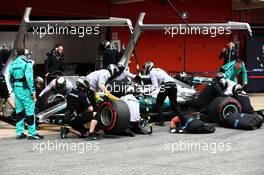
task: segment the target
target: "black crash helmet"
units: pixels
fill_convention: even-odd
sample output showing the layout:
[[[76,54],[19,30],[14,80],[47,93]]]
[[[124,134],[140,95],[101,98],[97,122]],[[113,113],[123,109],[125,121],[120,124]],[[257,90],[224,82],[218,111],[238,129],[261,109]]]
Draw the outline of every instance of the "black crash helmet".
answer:
[[[118,64],[117,66],[119,71],[119,75],[120,74],[125,70],[125,66],[122,64]]]
[[[84,80],[80,78],[76,80],[76,86],[79,88],[83,88],[86,92],[86,90],[90,89],[90,86],[88,81],[86,80]]]
[[[119,70],[117,66],[114,64],[110,64],[107,68],[107,69],[110,73],[112,78],[113,77],[114,77],[118,75],[119,74]]]

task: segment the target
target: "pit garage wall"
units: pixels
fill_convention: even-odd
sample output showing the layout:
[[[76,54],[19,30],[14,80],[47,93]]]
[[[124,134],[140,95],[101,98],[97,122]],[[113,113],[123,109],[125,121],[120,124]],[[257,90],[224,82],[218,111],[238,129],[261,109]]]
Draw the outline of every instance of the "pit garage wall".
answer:
[[[98,54],[98,49],[97,45],[99,44],[99,36],[95,35],[91,35],[85,36],[80,38],[74,35],[47,35],[41,38],[37,35],[33,35],[32,32],[28,32],[27,37],[25,44],[28,49],[34,53],[31,56],[34,60],[36,64],[43,64],[45,59],[47,58],[46,54],[50,52],[53,47],[58,43],[63,43],[64,47],[65,61],[67,63],[94,63]],[[0,34],[0,47],[4,44],[8,46],[12,45],[14,40],[16,36],[16,32],[5,32],[1,31]]]
[[[247,10],[233,11],[232,16],[233,20],[236,21],[246,22],[250,24],[253,31],[253,35],[264,35],[264,8],[260,8],[258,9],[251,9]],[[243,58],[246,63],[250,58],[247,57],[247,44],[251,44],[249,43],[247,43],[247,38],[245,32],[240,31],[235,33],[235,37],[239,39],[240,43],[241,52],[240,53],[241,57]]]
[[[213,38],[206,35],[190,35],[186,36],[186,45],[185,66],[184,63],[184,36],[177,36],[173,38],[165,35],[165,31],[146,31],[142,34],[138,44],[137,49],[139,64],[142,65],[147,60],[153,60],[157,66],[163,68],[169,72],[180,71],[194,72],[207,71],[217,71],[222,62],[218,59],[219,53],[230,39],[232,36],[220,36]],[[185,2],[181,0],[174,0],[172,1],[180,11],[187,11],[189,14],[188,22],[193,23],[208,23],[227,22],[231,16],[231,2],[228,0],[215,1],[209,0],[190,0]],[[182,23],[176,13],[168,4],[164,6],[160,4],[158,0],[148,0],[144,2],[122,5],[111,5],[111,10],[110,12],[112,16],[128,17],[135,22],[138,17],[140,12],[146,12],[144,23]],[[119,28],[113,28],[112,33],[118,32],[118,37],[122,43],[126,43],[129,33],[127,29]],[[135,60],[132,63],[132,70],[135,70]]]
[[[141,66],[145,60],[153,60],[157,66],[163,68],[169,72],[180,71],[184,70],[189,72],[194,71],[216,71],[222,63],[218,58],[219,53],[229,40],[229,36],[225,36],[213,38],[209,36],[196,36],[192,35],[186,36],[186,58],[184,63],[184,36],[171,37],[164,35],[164,31],[145,31],[142,35],[137,46],[138,58]],[[160,5],[159,0],[147,0],[143,2],[133,3],[118,5],[109,4],[108,0],[85,1],[83,0],[56,1],[52,0],[39,1],[29,0],[10,0],[1,2],[5,8],[1,9],[0,15],[15,16],[20,20],[26,6],[33,6],[32,16],[45,16],[52,17],[56,16],[63,17],[72,17],[89,18],[112,16],[130,18],[134,24],[138,17],[140,12],[147,12],[144,23],[177,23],[182,22],[176,14],[168,4],[164,6]],[[230,20],[231,14],[231,4],[230,0],[213,1],[211,0],[171,0],[180,11],[188,11],[189,15],[188,21],[191,23],[224,22]],[[112,33],[116,33],[121,42],[126,44],[130,36],[127,28],[113,28],[109,30],[108,38],[111,39]],[[132,70],[135,70],[135,60],[132,60]]]

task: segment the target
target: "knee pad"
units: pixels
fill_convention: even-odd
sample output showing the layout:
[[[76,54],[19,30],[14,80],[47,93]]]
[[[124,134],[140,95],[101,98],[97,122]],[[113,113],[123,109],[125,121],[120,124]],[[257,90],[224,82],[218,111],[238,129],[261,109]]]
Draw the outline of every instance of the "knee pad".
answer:
[[[26,120],[28,125],[33,125],[34,123],[34,115],[30,115],[32,116],[26,116]]]
[[[24,112],[22,112],[24,111],[20,112],[16,114],[15,115],[16,121],[17,123],[23,119],[24,117]]]

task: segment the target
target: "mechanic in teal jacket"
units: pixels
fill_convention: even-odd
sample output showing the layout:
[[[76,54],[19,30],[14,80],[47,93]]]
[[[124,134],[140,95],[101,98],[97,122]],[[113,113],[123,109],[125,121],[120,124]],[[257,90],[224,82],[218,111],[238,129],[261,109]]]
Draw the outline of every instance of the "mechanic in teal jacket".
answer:
[[[34,84],[33,73],[33,66],[31,61],[27,59],[27,58],[24,54],[25,49],[21,48],[17,48],[15,52],[16,52],[16,59],[10,64],[9,69],[9,82],[13,90],[15,98],[16,110],[16,117],[17,121],[16,126],[16,133],[17,139],[22,139],[27,137],[24,133],[24,120],[26,120],[28,126],[28,140],[36,140],[43,139],[43,136],[38,135],[36,130],[35,117],[35,109],[36,93]]]
[[[236,78],[239,73],[242,72],[242,76],[243,84],[242,84],[243,86],[247,85],[248,81],[248,79],[245,65],[243,61],[239,59],[234,61],[233,61],[226,64],[221,67],[220,72],[224,72],[226,76],[226,78],[235,82],[237,82],[237,78]]]

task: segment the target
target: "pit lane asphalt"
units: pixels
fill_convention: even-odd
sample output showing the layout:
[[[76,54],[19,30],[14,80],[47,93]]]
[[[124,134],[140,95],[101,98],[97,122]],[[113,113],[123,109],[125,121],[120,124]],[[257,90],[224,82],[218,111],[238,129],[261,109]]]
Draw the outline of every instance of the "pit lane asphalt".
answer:
[[[45,133],[45,140],[39,141],[17,140],[12,137],[0,138],[0,175],[15,174],[98,174],[126,174],[131,175],[140,174],[163,174],[167,175],[172,174],[233,174],[245,174],[264,175],[264,138],[263,136],[264,128],[253,131],[245,131],[228,129],[217,126],[215,134],[168,134],[169,123],[164,127],[160,127],[154,126],[154,131],[152,135],[131,137],[108,137],[98,141],[84,141],[84,139],[74,138],[61,140],[58,133]],[[68,149],[58,149],[60,143],[65,143],[69,145]],[[40,150],[40,144],[46,144],[46,151],[43,146]],[[180,144],[185,145],[189,144],[189,149],[185,146],[180,147]],[[53,142],[54,146],[50,146],[49,151],[47,146]],[[190,144],[201,145],[196,147],[190,146]],[[214,149],[216,145],[219,149]],[[81,148],[85,145],[85,149]],[[54,147],[57,144],[57,149]]]
[[[45,135],[45,139],[41,141],[15,140],[15,130],[13,126],[0,122],[0,175],[49,174],[87,174],[91,175],[95,174],[108,175],[116,174],[137,175],[151,175],[158,174],[162,175],[189,174],[200,174],[249,175],[264,175],[264,127],[254,131],[244,131],[224,128],[219,126],[216,127],[216,132],[212,134],[168,134],[169,124],[168,122],[165,127],[160,127],[154,126],[154,131],[152,135],[145,136],[139,135],[133,138],[129,137],[108,137],[98,141],[88,142],[83,139],[74,138],[62,140],[59,137],[59,127],[52,125],[41,126],[40,134]],[[255,110],[264,109],[263,98],[264,100],[264,94],[250,94],[251,101]],[[67,143],[66,147],[61,146],[60,143]]]

